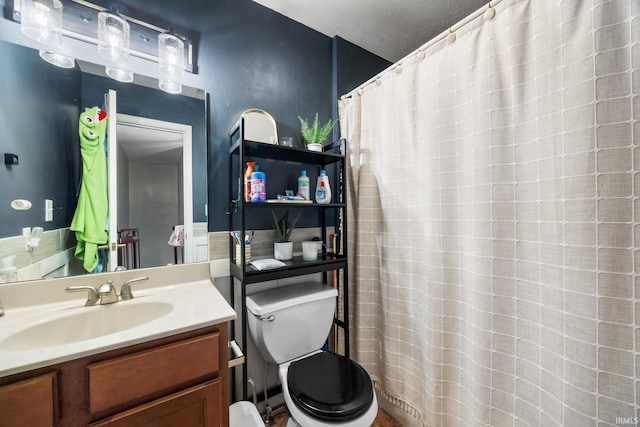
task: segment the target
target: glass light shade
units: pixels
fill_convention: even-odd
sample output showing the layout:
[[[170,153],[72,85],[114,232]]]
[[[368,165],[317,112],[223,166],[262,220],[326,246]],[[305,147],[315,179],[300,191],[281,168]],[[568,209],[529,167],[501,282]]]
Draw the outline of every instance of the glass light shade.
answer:
[[[101,56],[110,61],[120,63],[124,63],[128,60],[130,45],[130,27],[126,20],[116,15],[101,11],[98,15],[98,51]]]
[[[163,33],[158,35],[158,49],[159,71],[162,76],[173,78],[181,78],[184,74],[185,63],[184,52],[184,41],[177,36],[167,33]]]
[[[61,45],[62,39],[63,5],[59,0],[21,0],[21,31],[30,38],[53,47]]]
[[[182,85],[179,83],[171,80],[165,79],[160,79],[159,82],[159,88],[164,91],[168,93],[175,94],[180,94],[182,91]]]
[[[124,69],[107,66],[105,70],[106,74],[113,79],[121,82],[126,83],[132,82],[134,77],[133,72]]]
[[[62,68],[73,68],[75,65],[75,58],[53,52],[42,50],[39,51],[39,56],[46,61],[52,64]]]

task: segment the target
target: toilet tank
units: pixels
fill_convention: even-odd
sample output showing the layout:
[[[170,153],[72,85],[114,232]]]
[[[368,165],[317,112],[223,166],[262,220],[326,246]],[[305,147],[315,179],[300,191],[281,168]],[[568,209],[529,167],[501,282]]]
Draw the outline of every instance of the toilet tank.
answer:
[[[320,283],[307,283],[287,286],[258,293],[247,296],[246,303],[248,311],[248,326],[253,340],[264,359],[269,362],[280,364],[305,355],[320,349],[327,338],[333,321],[337,294],[337,290],[328,285]]]

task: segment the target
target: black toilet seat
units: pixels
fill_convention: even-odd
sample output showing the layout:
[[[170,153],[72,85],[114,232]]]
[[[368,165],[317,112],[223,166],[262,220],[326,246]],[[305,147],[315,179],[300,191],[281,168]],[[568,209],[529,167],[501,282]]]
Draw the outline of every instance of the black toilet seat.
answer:
[[[367,372],[359,365],[353,361],[342,356],[331,352],[320,352],[306,358],[291,363],[288,369],[287,378],[290,396],[297,407],[317,419],[333,422],[343,422],[357,418],[366,412],[373,402],[374,394],[371,380]]]

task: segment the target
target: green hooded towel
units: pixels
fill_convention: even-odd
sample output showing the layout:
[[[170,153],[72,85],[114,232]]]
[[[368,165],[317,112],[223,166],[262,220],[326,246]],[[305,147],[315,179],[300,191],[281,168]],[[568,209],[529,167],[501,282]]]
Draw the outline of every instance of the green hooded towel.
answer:
[[[99,264],[98,253],[98,246],[108,243],[108,234],[106,230],[108,213],[107,167],[104,141],[106,136],[107,116],[106,112],[97,107],[93,107],[80,115],[79,122],[79,131],[81,151],[83,162],[83,175],[77,207],[70,227],[76,234],[77,244],[75,255],[78,259],[83,260],[84,269],[88,272],[93,272]]]

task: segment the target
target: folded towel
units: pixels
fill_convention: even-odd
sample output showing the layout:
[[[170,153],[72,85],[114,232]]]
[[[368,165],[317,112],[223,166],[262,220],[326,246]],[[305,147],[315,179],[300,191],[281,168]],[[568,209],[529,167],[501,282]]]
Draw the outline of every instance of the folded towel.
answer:
[[[257,260],[253,260],[250,264],[256,269],[260,271],[265,270],[278,268],[286,266],[284,262],[274,259],[261,259]]]

